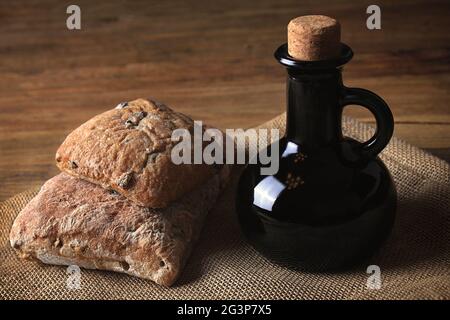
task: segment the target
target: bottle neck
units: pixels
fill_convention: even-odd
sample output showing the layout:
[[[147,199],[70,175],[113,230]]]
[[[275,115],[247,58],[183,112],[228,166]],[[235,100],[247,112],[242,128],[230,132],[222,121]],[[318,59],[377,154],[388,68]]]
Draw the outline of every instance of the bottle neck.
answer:
[[[287,113],[286,132],[287,140],[294,142],[308,149],[323,147],[337,142],[342,139],[341,122],[342,110],[339,106],[339,98],[342,85],[341,69],[334,69],[321,72],[309,73],[295,73],[290,70],[287,81]]]

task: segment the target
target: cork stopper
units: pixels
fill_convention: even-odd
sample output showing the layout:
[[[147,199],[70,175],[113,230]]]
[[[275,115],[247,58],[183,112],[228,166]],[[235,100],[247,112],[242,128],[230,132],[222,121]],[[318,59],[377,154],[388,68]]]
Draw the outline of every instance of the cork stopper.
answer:
[[[307,61],[316,61],[333,59],[339,57],[341,48],[340,37],[340,26],[339,22],[332,18],[320,15],[309,15],[307,16],[301,16],[291,20],[288,26],[288,51],[289,55],[298,60]]]

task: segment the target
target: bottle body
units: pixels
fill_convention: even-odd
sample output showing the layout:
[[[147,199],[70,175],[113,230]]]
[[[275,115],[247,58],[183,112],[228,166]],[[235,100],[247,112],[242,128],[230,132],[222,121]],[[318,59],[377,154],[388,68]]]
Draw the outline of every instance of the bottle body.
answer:
[[[311,271],[318,271],[342,269],[359,262],[370,256],[381,244],[392,228],[395,216],[396,194],[395,187],[387,169],[379,159],[370,160],[364,164],[348,162],[338,147],[331,146],[309,152],[285,138],[280,141],[280,160],[279,171],[274,176],[261,176],[259,164],[249,165],[242,174],[239,184],[237,203],[237,211],[242,231],[250,243],[265,256],[274,261],[283,264]],[[353,143],[348,140],[342,144]]]
[[[337,270],[350,266],[372,255],[391,231],[394,221],[396,206],[396,189],[388,170],[377,155],[389,142],[393,131],[393,118],[388,106],[380,97],[365,89],[347,88],[342,83],[341,66],[350,60],[353,54],[348,46],[342,45],[342,55],[335,60],[311,62],[298,61],[289,56],[285,45],[276,50],[275,55],[279,62],[288,68],[286,136],[280,141],[276,157],[279,161],[279,171],[273,175],[261,175],[261,163],[249,164],[243,172],[239,182],[236,206],[239,220],[243,233],[251,244],[264,255],[275,262],[312,271]],[[377,130],[374,136],[364,143],[343,137],[341,126],[343,108],[350,104],[359,104],[369,109],[376,116]]]

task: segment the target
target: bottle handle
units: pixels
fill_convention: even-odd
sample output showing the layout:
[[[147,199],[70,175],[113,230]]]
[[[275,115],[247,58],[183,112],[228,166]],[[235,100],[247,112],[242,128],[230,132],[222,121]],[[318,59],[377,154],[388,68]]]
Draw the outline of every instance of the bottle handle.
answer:
[[[374,116],[376,120],[376,131],[373,137],[367,141],[360,144],[356,147],[359,154],[366,158],[375,158],[386,146],[389,142],[393,134],[394,126],[393,116],[389,107],[384,100],[374,93],[368,90],[359,88],[350,88],[344,87],[343,94],[339,105],[343,108],[348,105],[360,105],[368,109]]]

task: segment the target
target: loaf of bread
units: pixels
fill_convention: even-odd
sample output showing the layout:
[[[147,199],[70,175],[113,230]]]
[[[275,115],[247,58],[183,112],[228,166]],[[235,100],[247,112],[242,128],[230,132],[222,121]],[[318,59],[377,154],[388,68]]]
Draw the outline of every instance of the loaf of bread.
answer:
[[[119,106],[94,117],[69,134],[56,153],[57,166],[63,171],[71,175],[114,190],[140,205],[155,208],[163,208],[209,179],[217,172],[217,166],[202,164],[186,164],[176,165],[171,160],[171,150],[177,142],[171,139],[172,131],[176,129],[186,129],[193,133],[193,120],[183,114],[175,112],[166,106],[156,102],[142,99],[138,99]]]
[[[77,265],[83,268],[108,270],[125,273],[152,280],[159,284],[167,286],[172,285],[180,273],[201,230],[203,219],[214,204],[229,174],[229,168],[225,166],[196,189],[189,192],[179,199],[163,209],[152,209],[139,206],[118,193],[63,173],[59,174],[45,183],[38,194],[20,213],[13,224],[10,235],[11,246],[16,249],[22,258],[35,258],[47,264],[64,265]]]

